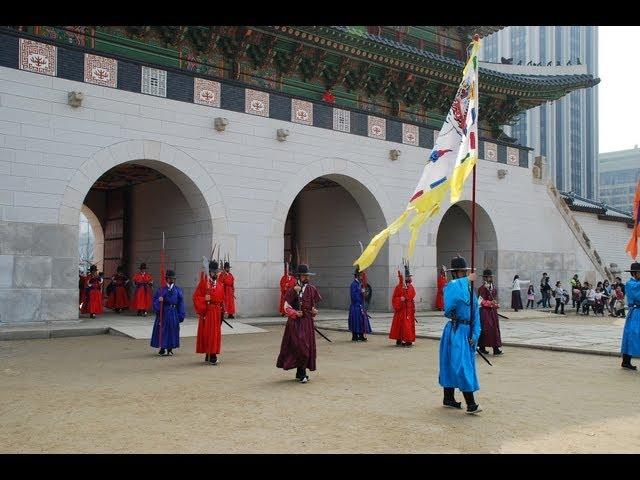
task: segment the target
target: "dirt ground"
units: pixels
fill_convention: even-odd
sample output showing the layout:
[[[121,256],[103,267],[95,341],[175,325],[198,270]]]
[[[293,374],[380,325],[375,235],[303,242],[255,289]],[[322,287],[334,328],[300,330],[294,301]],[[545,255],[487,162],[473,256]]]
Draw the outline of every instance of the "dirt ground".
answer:
[[[621,370],[618,358],[506,347],[504,357],[492,358],[493,368],[477,359],[481,389],[476,397],[484,410],[478,417],[441,407],[442,392],[438,384],[438,341],[420,339],[412,349],[397,348],[385,336],[371,335],[368,343],[351,344],[349,332],[329,332],[331,344],[318,337],[318,368],[307,385],[294,382],[294,370],[287,372],[274,368],[283,328],[275,325],[266,333],[224,336],[219,366],[204,365],[202,356],[194,354],[194,338],[185,338],[175,357],[158,357],[146,341],[111,335],[43,340],[0,342],[0,453],[76,452],[125,453],[291,453],[594,452],[640,452],[640,373]]]

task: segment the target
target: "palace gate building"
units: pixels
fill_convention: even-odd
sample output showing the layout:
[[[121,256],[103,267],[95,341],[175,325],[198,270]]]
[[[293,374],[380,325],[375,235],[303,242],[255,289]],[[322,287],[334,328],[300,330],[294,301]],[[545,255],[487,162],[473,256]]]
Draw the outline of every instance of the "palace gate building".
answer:
[[[239,316],[275,314],[284,257],[307,259],[328,309],[348,307],[348,288],[360,247],[403,211],[423,168],[459,83],[467,45],[473,33],[487,36],[502,27],[296,27],[292,26],[186,27],[179,26],[85,27],[11,26],[0,31],[0,323],[45,322],[78,319],[78,227],[81,214],[89,220],[95,239],[93,260],[108,278],[121,263],[131,275],[144,260],[157,281],[162,233],[166,237],[167,266],[175,270],[188,298],[197,282],[202,262],[216,243],[232,261]],[[505,303],[514,273],[536,282],[543,270],[566,283],[574,273],[592,279],[610,276],[609,262],[624,262],[619,253],[628,235],[629,216],[569,197],[546,183],[545,160],[502,133],[501,127],[525,110],[582,88],[591,88],[600,81],[577,67],[571,73],[480,63],[480,134],[477,200],[477,266],[494,270]],[[433,308],[437,268],[457,253],[469,255],[470,180],[463,199],[426,223],[412,262],[418,310]],[[402,232],[389,240],[369,272],[373,310],[387,311],[409,234]],[[611,238],[619,238],[620,247],[610,248]]]

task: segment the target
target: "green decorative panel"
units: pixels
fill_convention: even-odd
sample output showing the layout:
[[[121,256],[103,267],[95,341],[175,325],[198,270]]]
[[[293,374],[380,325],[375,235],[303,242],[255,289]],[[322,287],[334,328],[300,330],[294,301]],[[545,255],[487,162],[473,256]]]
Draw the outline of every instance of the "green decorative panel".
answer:
[[[180,62],[177,51],[152,45],[149,39],[145,38],[144,42],[134,40],[118,36],[117,39],[114,35],[96,31],[95,48],[103,52],[115,54],[134,59],[159,65],[163,65],[178,68],[180,68]]]

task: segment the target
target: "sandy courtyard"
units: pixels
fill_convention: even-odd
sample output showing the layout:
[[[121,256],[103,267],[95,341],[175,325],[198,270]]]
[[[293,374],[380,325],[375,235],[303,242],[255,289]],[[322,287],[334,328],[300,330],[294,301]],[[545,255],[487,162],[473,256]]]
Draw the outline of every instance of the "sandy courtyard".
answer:
[[[318,369],[305,386],[294,381],[294,371],[285,372],[275,368],[283,326],[271,326],[268,333],[224,336],[221,363],[217,366],[204,365],[202,356],[193,354],[195,338],[185,338],[175,357],[158,357],[146,341],[110,335],[58,339],[0,342],[0,452],[206,453],[293,453],[592,452],[640,452],[640,373],[620,370],[618,358],[505,347],[505,357],[491,358],[493,368],[477,359],[481,388],[476,397],[485,410],[478,417],[441,407],[442,392],[438,384],[438,341],[420,339],[413,349],[396,348],[387,338],[375,334],[368,343],[351,344],[349,332],[329,332],[331,344],[318,337]]]

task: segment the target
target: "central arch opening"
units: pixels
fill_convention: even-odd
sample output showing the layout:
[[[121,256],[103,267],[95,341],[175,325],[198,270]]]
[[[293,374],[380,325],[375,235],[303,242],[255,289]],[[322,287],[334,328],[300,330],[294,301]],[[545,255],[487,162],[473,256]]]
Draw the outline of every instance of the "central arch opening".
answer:
[[[85,264],[83,256],[92,255],[91,261],[104,273],[104,292],[118,266],[122,265],[127,276],[131,279],[142,262],[147,263],[147,271],[153,275],[154,288],[159,285],[160,259],[163,232],[165,238],[166,268],[175,270],[178,277],[177,282],[184,290],[186,299],[190,298],[198,280],[202,255],[208,255],[211,249],[213,232],[209,209],[201,192],[189,177],[173,166],[155,160],[141,160],[119,164],[101,175],[94,183],[84,199],[79,222],[80,238],[85,240],[84,246],[80,241],[79,256],[80,265]],[[193,305],[189,301],[184,303],[189,312]],[[91,235],[87,234],[86,224],[90,225]],[[129,298],[133,293],[133,287],[129,288]]]
[[[470,267],[471,261],[470,239],[471,229],[471,202],[465,200],[450,206],[444,215],[438,227],[437,240],[437,264],[449,266],[452,257],[458,254],[462,255]],[[483,269],[491,269],[494,274],[496,284],[499,285],[498,274],[498,256],[497,237],[493,223],[487,212],[480,206],[476,204],[475,214],[476,218],[475,233],[475,263],[476,269],[479,273],[478,277],[481,282],[481,274]]]
[[[332,309],[348,309],[350,302],[349,287],[353,279],[353,262],[360,254],[359,240],[365,247],[372,237],[386,226],[382,210],[376,199],[364,185],[352,178],[344,175],[330,174],[312,180],[300,190],[289,209],[284,230],[284,258],[288,259],[291,253],[294,264],[300,258],[301,263],[309,262],[311,272],[317,273],[312,282],[317,285],[323,297],[322,307]],[[370,306],[370,310],[389,310],[389,286],[388,245],[384,245],[374,264],[367,271],[368,280],[373,290]]]

